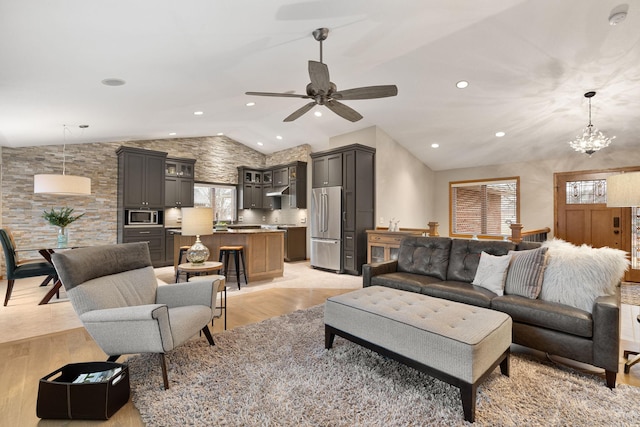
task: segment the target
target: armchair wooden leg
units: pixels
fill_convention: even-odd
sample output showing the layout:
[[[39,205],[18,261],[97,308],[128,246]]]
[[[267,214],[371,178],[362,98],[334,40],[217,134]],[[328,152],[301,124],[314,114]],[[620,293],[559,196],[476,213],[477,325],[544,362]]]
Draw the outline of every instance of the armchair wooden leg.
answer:
[[[165,355],[164,353],[159,353],[162,370],[162,373],[164,385],[165,390],[169,389],[169,386],[168,377],[166,364]]]
[[[212,336],[210,331],[208,327],[208,325],[206,325],[202,330],[202,331],[206,337],[210,345],[215,345],[215,343]]]

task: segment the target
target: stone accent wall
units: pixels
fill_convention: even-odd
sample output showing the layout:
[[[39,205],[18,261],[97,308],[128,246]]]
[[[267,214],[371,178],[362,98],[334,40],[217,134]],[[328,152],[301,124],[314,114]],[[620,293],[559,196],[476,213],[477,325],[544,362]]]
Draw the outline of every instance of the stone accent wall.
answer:
[[[91,196],[65,196],[33,194],[33,174],[58,174],[62,173],[63,145],[12,148],[1,147],[2,173],[0,188],[2,199],[1,224],[13,232],[18,248],[54,247],[56,243],[57,230],[42,218],[44,210],[66,206],[74,208],[76,213],[86,213],[82,218],[68,227],[69,245],[95,244],[111,244],[117,241],[116,219],[117,211],[117,158],[116,151],[121,145],[166,152],[171,157],[195,158],[195,180],[216,183],[237,184],[237,167],[242,165],[260,168],[265,167],[267,156],[224,136],[79,144],[66,144],[66,173],[92,178],[92,192]],[[274,164],[301,160],[300,155],[309,151],[307,145],[275,153],[269,157],[279,160]],[[36,254],[25,253],[24,257],[40,257]]]
[[[265,163],[266,167],[274,166],[284,164],[290,163],[296,161],[309,162],[311,151],[311,146],[307,144],[304,144],[299,146],[277,152],[271,154],[266,156]],[[307,168],[310,168],[309,164]]]

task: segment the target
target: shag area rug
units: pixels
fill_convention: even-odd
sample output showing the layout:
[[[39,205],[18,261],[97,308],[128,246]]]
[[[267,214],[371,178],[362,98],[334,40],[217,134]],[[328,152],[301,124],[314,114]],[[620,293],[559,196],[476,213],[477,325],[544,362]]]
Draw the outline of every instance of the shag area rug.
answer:
[[[162,386],[161,372],[157,355],[139,355],[129,359],[133,401],[148,426],[412,426],[466,426],[458,389],[338,337],[329,351],[324,349],[323,305],[214,335],[216,346],[208,346],[204,338],[190,341],[167,355],[171,388],[165,391]],[[502,376],[498,368],[478,389],[476,426],[640,426],[640,388],[622,385],[613,390],[606,388],[603,378],[536,361],[514,353],[511,360],[511,377]]]
[[[621,285],[621,303],[623,304],[636,305],[640,305],[640,284],[628,282],[623,282]]]

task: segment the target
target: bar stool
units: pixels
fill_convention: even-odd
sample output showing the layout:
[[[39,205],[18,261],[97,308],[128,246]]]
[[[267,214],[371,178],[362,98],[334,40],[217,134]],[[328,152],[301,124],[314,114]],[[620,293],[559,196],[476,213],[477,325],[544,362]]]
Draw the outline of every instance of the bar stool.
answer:
[[[233,255],[234,259],[238,288],[239,290],[241,285],[240,280],[240,272],[244,275],[245,280],[245,284],[248,284],[247,280],[246,271],[245,260],[244,255],[243,246],[221,246],[220,249],[219,262],[222,262],[224,257],[224,269],[223,274],[228,277],[228,267],[229,259],[230,255]],[[242,261],[242,270],[240,270],[239,261],[240,261],[240,257]]]
[[[179,252],[178,261],[176,265],[179,265],[183,263],[183,258],[190,247],[191,246],[182,246],[179,248]],[[175,282],[178,284],[180,271],[176,268],[176,273]],[[189,274],[188,272],[184,272],[185,276],[185,281],[189,281]]]

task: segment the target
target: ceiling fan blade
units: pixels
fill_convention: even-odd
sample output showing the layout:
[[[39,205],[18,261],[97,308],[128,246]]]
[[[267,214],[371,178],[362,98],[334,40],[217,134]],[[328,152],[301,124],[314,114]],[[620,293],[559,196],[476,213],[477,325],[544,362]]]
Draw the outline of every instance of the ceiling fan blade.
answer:
[[[309,74],[312,85],[318,92],[328,93],[330,88],[330,80],[329,73],[327,65],[321,62],[309,60]]]
[[[338,115],[352,122],[355,122],[363,118],[359,113],[346,105],[335,100],[329,100],[324,104],[331,110]]]
[[[396,85],[382,85],[380,86],[372,86],[356,88],[336,92],[331,95],[333,98],[343,100],[371,99],[396,96],[398,92]]]
[[[246,95],[262,96],[283,97],[303,98],[307,99],[312,98],[307,95],[295,94],[285,93],[281,93],[259,92],[245,92]]]
[[[295,111],[283,120],[285,122],[290,122],[295,120],[303,115],[316,105],[316,103],[314,102],[310,102],[302,107]]]

